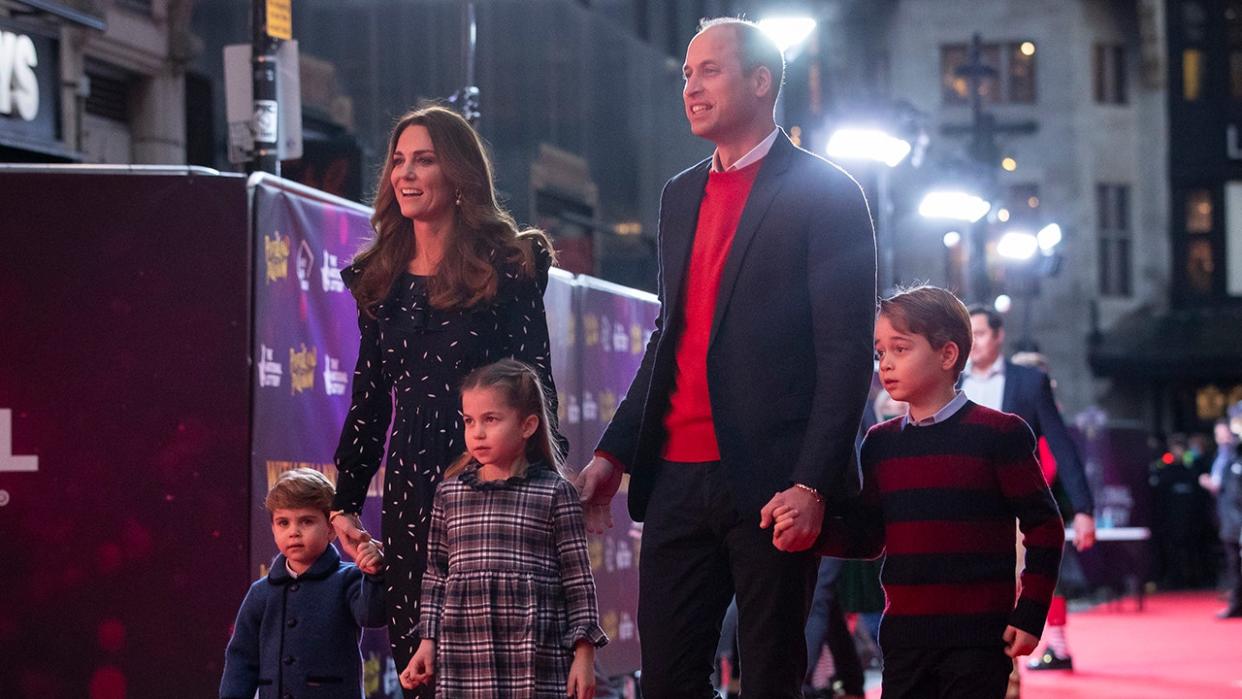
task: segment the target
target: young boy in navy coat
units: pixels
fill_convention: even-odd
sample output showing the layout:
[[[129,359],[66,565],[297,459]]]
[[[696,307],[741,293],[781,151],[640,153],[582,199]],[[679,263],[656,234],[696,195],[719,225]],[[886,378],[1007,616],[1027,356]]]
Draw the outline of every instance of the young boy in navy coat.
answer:
[[[252,699],[257,691],[260,699],[308,696],[357,699],[362,696],[362,662],[358,646],[362,627],[379,627],[385,625],[382,580],[377,574],[383,563],[382,551],[374,541],[367,541],[359,551],[358,565],[342,562],[336,548],[330,544],[334,534],[329,514],[335,490],[331,482],[316,470],[301,468],[282,473],[266,498],[274,539],[280,551],[271,564],[269,573],[252,584],[240,608],[227,650],[219,697],[223,699]]]

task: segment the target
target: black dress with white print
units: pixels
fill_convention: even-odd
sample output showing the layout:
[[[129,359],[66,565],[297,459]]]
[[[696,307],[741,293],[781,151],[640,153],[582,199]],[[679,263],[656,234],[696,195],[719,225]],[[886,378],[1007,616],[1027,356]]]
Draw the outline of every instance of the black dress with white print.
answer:
[[[352,400],[335,456],[338,473],[335,509],[361,513],[369,483],[380,467],[386,439],[388,444],[381,524],[386,560],[385,578],[389,636],[397,672],[403,670],[420,643],[413,630],[419,619],[419,600],[434,493],[446,468],[465,451],[459,392],[461,379],[478,367],[509,357],[531,364],[540,377],[549,400],[554,432],[563,448],[566,444],[556,428],[556,391],[551,372],[549,340],[543,298],[552,258],[541,245],[535,244],[536,275],[524,278],[514,265],[501,265],[497,296],[489,303],[462,310],[440,310],[429,306],[426,277],[402,273],[387,298],[374,308],[375,318],[359,312],[360,350],[352,387]],[[362,270],[352,266],[341,272],[348,286],[356,282]],[[406,696],[431,696],[426,690]]]

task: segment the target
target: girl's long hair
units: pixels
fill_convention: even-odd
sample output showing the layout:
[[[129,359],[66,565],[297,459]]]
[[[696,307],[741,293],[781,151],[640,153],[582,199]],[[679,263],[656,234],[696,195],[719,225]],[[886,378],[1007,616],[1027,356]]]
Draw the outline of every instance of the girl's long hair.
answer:
[[[564,457],[552,435],[550,418],[545,390],[535,370],[523,362],[513,359],[505,359],[476,369],[463,380],[461,391],[488,389],[496,391],[506,405],[516,410],[522,420],[531,415],[538,417],[538,426],[535,433],[526,441],[525,458],[526,463],[543,461],[554,471],[564,477],[563,466]],[[445,471],[445,477],[449,478],[460,474],[473,459],[466,451]],[[525,464],[514,471],[513,476],[525,474]]]
[[[402,215],[390,179],[393,168],[392,154],[403,131],[416,124],[427,128],[449,191],[460,195],[460,204],[456,204],[454,225],[436,274],[428,280],[429,304],[438,309],[466,309],[495,298],[499,283],[498,267],[516,268],[526,279],[536,275],[536,245],[552,254],[553,248],[545,233],[532,229],[520,231],[513,217],[499,205],[494,187],[492,167],[478,134],[460,115],[444,107],[431,105],[406,113],[396,123],[389,138],[386,159],[378,179],[371,222],[375,235],[352,261],[362,272],[351,288],[359,308],[373,317],[373,306],[384,300],[394,283],[417,253],[411,220]]]

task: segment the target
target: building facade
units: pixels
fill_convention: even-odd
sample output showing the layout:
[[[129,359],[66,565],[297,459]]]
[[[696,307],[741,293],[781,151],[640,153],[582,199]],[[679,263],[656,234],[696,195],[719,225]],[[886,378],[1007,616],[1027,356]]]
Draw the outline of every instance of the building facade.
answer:
[[[4,0],[0,3],[0,47],[10,74],[0,76],[0,130],[0,162],[50,162],[182,164],[188,159],[185,66],[194,47],[186,32],[193,0],[78,0],[71,2]]]
[[[1173,430],[1204,430],[1242,403],[1242,271],[1242,3],[1235,0],[1170,0],[1166,2],[1169,159],[1165,168],[1170,182],[1170,222],[1165,246],[1170,252],[1171,286],[1166,296],[1167,308],[1151,314],[1137,314],[1099,338],[1091,362],[1098,373],[1130,386],[1152,406],[1158,426]]]
[[[1172,282],[1169,244],[1168,123],[1163,8],[1158,2],[1039,0],[976,2],[896,0],[848,13],[840,27],[842,73],[829,67],[828,74],[842,76],[832,117],[845,122],[887,101],[900,101],[924,114],[929,147],[919,170],[904,164],[889,175],[888,216],[880,218],[893,244],[896,282],[932,281],[960,289],[965,273],[960,249],[945,246],[948,231],[968,235],[964,228],[922,219],[917,212],[920,197],[931,188],[951,184],[973,138],[970,83],[960,68],[970,63],[973,35],[980,36],[979,62],[991,69],[980,83],[983,109],[996,123],[991,177],[992,212],[972,233],[984,237],[990,293],[970,300],[988,303],[1003,293],[1013,299],[1007,322],[1009,349],[1032,343],[1048,358],[1059,399],[1070,416],[1093,406],[1102,407],[1112,422],[1151,424],[1154,410],[1129,384],[1095,376],[1089,362],[1093,339],[1133,315],[1167,307]],[[1064,235],[1055,259],[1041,260],[1039,270],[1010,262],[996,252],[1001,235],[1016,228],[1033,232],[1049,223],[1059,224]]]

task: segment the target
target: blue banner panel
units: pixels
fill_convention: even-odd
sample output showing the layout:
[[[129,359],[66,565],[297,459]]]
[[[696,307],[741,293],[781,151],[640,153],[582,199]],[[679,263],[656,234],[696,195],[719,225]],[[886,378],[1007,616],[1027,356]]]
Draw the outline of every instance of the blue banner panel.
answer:
[[[658,302],[653,295],[588,277],[579,277],[580,309],[579,322],[581,389],[567,409],[569,422],[580,424],[581,459],[584,464],[617,408],[638,369],[659,310]],[[608,674],[632,673],[639,668],[640,657],[636,622],[640,525],[631,522],[626,505],[627,477],[612,504],[614,527],[601,536],[590,535],[589,548],[599,597],[602,626],[612,640],[599,654],[601,663]]]
[[[112,174],[63,171],[0,173],[3,202],[0,275],[0,697],[50,699],[96,697],[214,697],[231,626],[251,575],[247,569],[249,405],[249,259],[245,179],[237,176]]]
[[[368,208],[306,192],[283,181],[264,178],[252,187],[252,214],[254,218],[254,333],[253,337],[254,375],[251,532],[250,565],[253,577],[263,575],[276,551],[263,501],[266,493],[282,472],[299,466],[320,470],[335,482],[334,452],[350,402],[350,384],[357,357],[359,336],[355,303],[339,273],[371,234]],[[400,693],[384,630],[367,630],[363,640],[364,686],[368,697],[400,697]],[[362,519],[368,530],[379,533],[383,470],[371,483]]]

